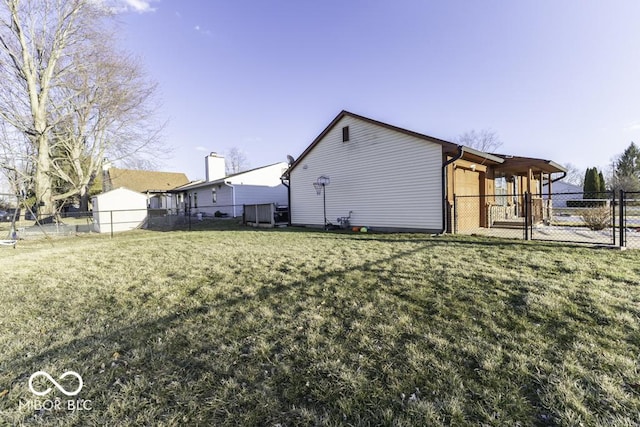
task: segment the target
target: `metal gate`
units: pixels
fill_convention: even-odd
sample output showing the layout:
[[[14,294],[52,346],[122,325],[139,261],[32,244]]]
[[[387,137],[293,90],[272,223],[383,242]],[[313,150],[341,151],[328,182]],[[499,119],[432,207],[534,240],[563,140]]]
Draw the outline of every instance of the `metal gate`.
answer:
[[[615,246],[617,243],[616,220],[620,205],[613,192],[586,193],[525,194],[525,204],[526,208],[525,219],[526,228],[525,239],[574,243],[584,243],[596,245]]]
[[[620,222],[619,226],[620,234],[620,247],[636,248],[640,248],[640,192],[624,192],[620,191],[620,197],[621,201],[620,206]]]

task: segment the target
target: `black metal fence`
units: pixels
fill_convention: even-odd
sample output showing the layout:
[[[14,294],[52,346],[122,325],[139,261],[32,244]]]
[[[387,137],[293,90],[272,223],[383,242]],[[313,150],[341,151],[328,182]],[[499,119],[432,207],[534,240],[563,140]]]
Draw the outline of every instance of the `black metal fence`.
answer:
[[[26,213],[18,211],[9,217],[0,218],[0,239],[10,239],[25,240],[76,235],[88,233],[114,234],[123,231],[129,231],[135,229],[145,229],[166,230],[184,228],[188,227],[189,218],[175,210],[165,209],[123,209],[119,210],[106,210],[86,212],[79,211],[61,212],[54,215],[40,215],[27,211]]]
[[[620,192],[529,194],[511,195],[501,194],[465,196],[455,196],[447,228],[457,234],[474,234],[516,239],[548,241],[634,248],[640,248],[640,192]],[[64,212],[57,215],[37,218],[29,212],[11,211],[12,215],[0,217],[0,239],[29,239],[73,235],[85,233],[107,233],[113,236],[117,232],[140,228],[160,231],[222,229],[247,221],[241,216],[248,207],[240,205],[230,206],[201,206],[197,208],[165,209],[113,210],[95,212]],[[269,215],[275,215],[273,223],[287,223],[289,210],[284,206],[269,210]],[[228,214],[235,212],[236,216]]]
[[[640,248],[640,192],[624,192],[621,196],[622,203],[620,205],[619,223],[620,235],[620,245],[625,247],[636,248]]]
[[[0,241],[24,240],[77,235],[88,233],[108,234],[113,236],[119,232],[137,229],[145,229],[158,231],[224,229],[246,222],[244,216],[247,206],[242,205],[202,206],[197,207],[187,207],[168,209],[160,208],[103,210],[85,212],[74,210],[60,212],[55,215],[39,215],[31,210],[20,210],[13,209],[5,214],[0,215]],[[261,206],[272,218],[268,221],[263,218],[260,222],[268,222],[274,226],[288,222],[288,207],[266,204]]]
[[[510,195],[500,194],[477,196],[455,196],[452,211],[452,232],[462,234],[476,234],[509,238],[591,244],[596,245],[640,248],[640,193],[620,192],[613,192],[532,194]]]

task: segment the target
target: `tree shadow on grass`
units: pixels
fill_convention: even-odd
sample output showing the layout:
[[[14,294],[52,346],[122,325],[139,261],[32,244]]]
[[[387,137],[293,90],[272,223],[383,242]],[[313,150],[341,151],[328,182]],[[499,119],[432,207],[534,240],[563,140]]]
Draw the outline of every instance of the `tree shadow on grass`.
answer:
[[[262,307],[277,312],[285,305],[296,299],[296,311],[305,310],[304,302],[317,297],[326,298],[325,282],[341,283],[346,273],[355,270],[369,271],[379,263],[410,256],[426,248],[419,246],[392,255],[382,260],[369,261],[343,268],[330,268],[309,278],[282,283],[264,283],[259,285],[257,290],[251,297],[232,291],[218,300],[203,304],[196,304],[198,288],[185,291],[189,306],[169,314],[123,326],[116,313],[109,317],[111,326],[103,332],[96,332],[39,350],[34,348],[28,356],[3,362],[3,380],[12,390],[9,396],[0,402],[3,411],[15,410],[20,401],[30,397],[27,382],[32,372],[62,365],[67,369],[77,370],[82,376],[85,384],[82,398],[104,403],[133,397],[122,390],[139,387],[141,395],[152,394],[157,406],[163,406],[168,413],[176,411],[174,399],[153,393],[151,385],[143,385],[152,379],[163,388],[175,383],[192,384],[210,384],[213,391],[221,389],[219,382],[235,378],[234,366],[222,366],[234,358],[236,363],[242,362],[243,350],[234,347],[252,333],[251,327],[260,325],[244,323],[248,308],[252,310]],[[287,375],[282,374],[278,384],[283,390],[273,391],[271,399],[277,399],[275,413],[290,411],[291,406],[304,406],[310,403],[301,399],[299,391],[288,391]],[[325,405],[323,410],[339,418],[339,410],[334,402],[315,402],[316,406]],[[331,306],[334,316],[347,318],[351,314],[343,311],[345,306],[336,300]],[[135,419],[134,409],[142,402],[131,402],[133,408],[122,410],[126,420]],[[308,369],[314,365],[314,356],[303,354],[301,358]],[[196,393],[201,397],[214,398],[206,390]],[[109,304],[108,299],[97,300],[95,304]],[[289,339],[285,336],[279,346],[285,346]],[[209,326],[210,322],[215,322],[216,330],[212,331]],[[218,357],[221,351],[230,357]],[[198,285],[215,287],[216,283]],[[196,337],[201,330],[205,334],[200,338]],[[50,372],[53,377],[63,372]],[[138,378],[146,378],[140,385]],[[88,305],[86,313],[93,312]],[[281,299],[285,293],[287,301]]]
[[[28,398],[27,381],[33,372],[61,362],[70,369],[79,364],[86,387],[83,398],[95,401],[96,411],[82,416],[92,423],[139,423],[142,412],[147,411],[167,424],[182,417],[190,423],[262,425],[288,421],[294,424],[321,424],[322,420],[353,421],[359,410],[374,408],[368,415],[370,424],[381,424],[384,409],[389,408],[399,417],[407,414],[397,396],[376,391],[367,396],[344,397],[345,383],[328,368],[325,358],[313,353],[310,337],[295,327],[296,317],[317,309],[307,303],[324,300],[354,272],[373,275],[379,271],[379,265],[409,258],[436,246],[452,243],[433,238],[412,240],[395,239],[399,242],[419,244],[388,256],[355,264],[329,268],[308,278],[278,283],[247,284],[249,288],[258,287],[254,293],[244,294],[241,289],[230,288],[228,293],[205,304],[197,301],[199,288],[190,289],[186,294],[188,305],[169,314],[77,338],[45,349],[30,356],[5,362],[2,375],[19,395],[0,401],[2,411],[16,408],[20,399]],[[376,283],[368,283],[364,286],[356,284],[340,296],[352,297],[353,301],[328,300],[329,326],[353,324],[358,305]],[[376,353],[358,342],[367,332],[355,333],[327,330],[324,334],[339,337],[348,352],[362,353],[373,359],[389,356],[388,362],[399,366],[398,372],[412,372],[400,353]],[[383,390],[387,381],[394,381],[407,391],[414,389],[416,379],[408,375],[392,379],[394,373],[381,375],[382,363],[377,372],[365,372],[368,381]],[[411,302],[412,294],[399,292],[392,278],[387,290],[403,303]],[[437,314],[437,307],[425,307],[424,301],[414,299],[415,310],[431,309],[420,321],[425,322]],[[471,408],[483,403],[481,398],[476,398],[464,413],[469,421],[485,420]],[[257,333],[273,333],[262,351],[255,342]],[[474,245],[493,246],[494,242],[477,241],[454,241],[456,245]],[[256,312],[261,309],[275,312],[274,319],[262,321]],[[458,368],[464,376],[473,377],[474,364]],[[416,343],[419,337],[407,336],[401,349]],[[532,405],[541,406],[535,395],[526,394]],[[367,236],[366,240],[387,242],[396,240]],[[353,413],[344,408],[345,400],[354,404]],[[328,353],[342,354],[346,349],[329,349]],[[313,238],[336,238],[319,232]],[[199,287],[217,286],[213,280]],[[57,414],[56,418],[64,421],[67,414]],[[285,316],[279,323],[278,312]],[[378,319],[383,327],[385,319]]]

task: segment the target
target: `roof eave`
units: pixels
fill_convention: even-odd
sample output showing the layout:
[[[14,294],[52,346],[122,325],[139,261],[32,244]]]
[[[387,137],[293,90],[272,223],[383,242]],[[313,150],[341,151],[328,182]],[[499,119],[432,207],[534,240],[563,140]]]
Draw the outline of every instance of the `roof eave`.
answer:
[[[566,173],[567,169],[563,166],[553,161],[544,159],[533,158],[517,156],[509,156],[499,155],[505,158],[505,162],[502,167],[498,167],[498,170],[505,172],[519,174],[527,174],[529,169],[534,169],[534,170],[552,174],[555,173]]]
[[[504,163],[504,158],[472,148],[471,147],[463,146],[463,150],[464,152],[481,159],[488,160],[494,163],[499,164]]]

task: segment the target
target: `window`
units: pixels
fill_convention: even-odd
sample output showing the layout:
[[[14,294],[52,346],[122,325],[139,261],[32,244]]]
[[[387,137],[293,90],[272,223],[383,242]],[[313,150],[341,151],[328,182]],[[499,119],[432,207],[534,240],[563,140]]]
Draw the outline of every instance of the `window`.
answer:
[[[212,189],[212,203],[215,204],[217,203],[217,193],[216,189]]]
[[[507,182],[506,177],[500,177],[495,179],[495,201],[497,205],[506,206],[507,204]]]
[[[196,191],[194,194],[193,192],[194,208],[198,208],[198,194]]]
[[[350,139],[349,132],[349,128],[350,127],[346,126],[342,128],[342,138],[343,142],[348,142]]]

